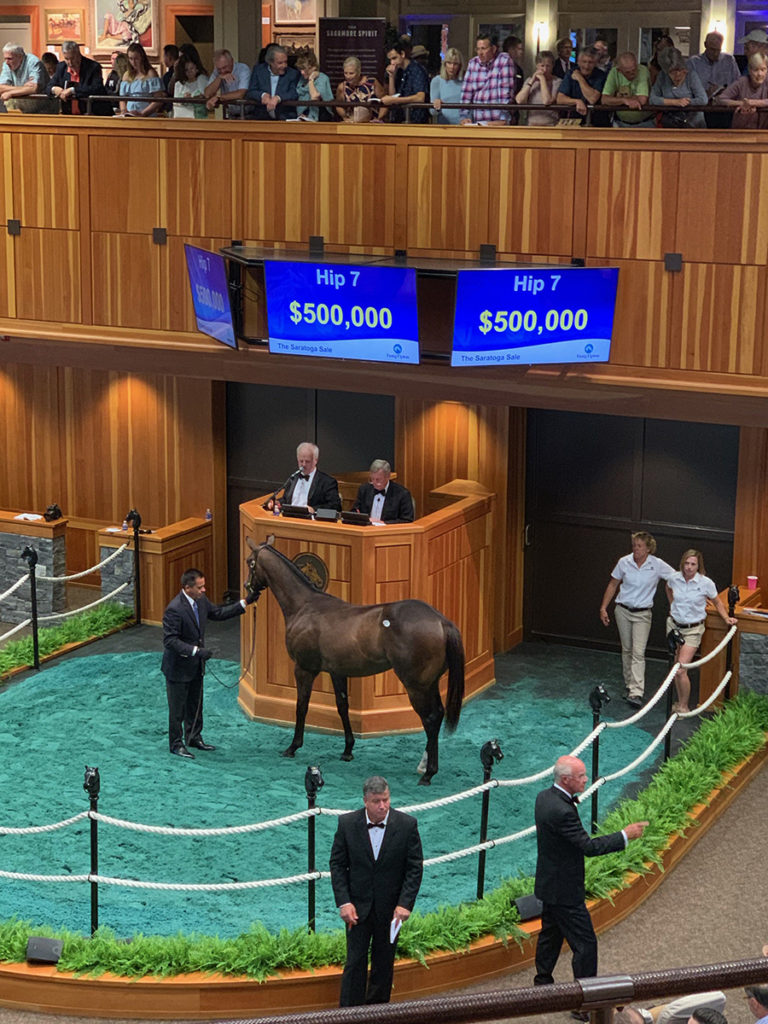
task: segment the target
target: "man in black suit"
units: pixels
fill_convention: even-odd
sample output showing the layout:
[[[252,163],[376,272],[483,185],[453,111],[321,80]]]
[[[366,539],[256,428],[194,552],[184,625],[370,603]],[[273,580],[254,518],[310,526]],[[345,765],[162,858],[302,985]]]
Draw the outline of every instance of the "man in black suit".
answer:
[[[538,793],[535,806],[538,853],[534,893],[543,904],[541,930],[537,944],[535,985],[552,984],[554,968],[561,950],[563,939],[567,940],[573,953],[572,966],[575,979],[597,975],[597,939],[585,903],[584,858],[622,850],[628,841],[640,837],[649,822],[639,822],[627,825],[622,831],[603,836],[591,837],[583,827],[576,806],[576,794],[584,791],[587,779],[584,763],[576,757],[562,756],[555,763],[553,787]],[[587,1014],[572,1013],[577,1020],[588,1020]]]
[[[274,44],[268,47],[265,54],[265,61],[254,66],[245,98],[254,101],[259,105],[245,107],[245,117],[249,119],[274,120],[283,120],[296,117],[296,106],[283,107],[282,100],[298,100],[297,86],[302,76],[297,70],[288,66],[287,50],[281,46]]]
[[[337,481],[332,477],[318,470],[319,448],[314,443],[302,442],[297,448],[296,453],[298,468],[286,482],[280,504],[306,506],[312,514],[319,508],[326,508],[341,512],[341,500],[339,494]],[[274,500],[270,500],[265,507],[272,509]]]
[[[161,669],[166,678],[166,686],[169,714],[169,744],[171,753],[186,758],[195,758],[189,747],[208,751],[216,749],[213,745],[205,743],[202,736],[203,720],[203,681],[206,661],[213,655],[205,646],[205,628],[208,619],[222,620],[243,614],[245,607],[256,598],[252,594],[240,601],[225,605],[217,605],[210,602],[205,595],[205,578],[199,570],[191,568],[182,573],[181,592],[174,597],[166,608],[163,617],[163,639],[164,651]]]
[[[407,489],[391,479],[391,466],[387,461],[379,459],[372,463],[369,470],[370,482],[360,487],[352,510],[369,515],[373,521],[411,523],[415,517],[412,496]]]
[[[331,879],[335,898],[341,916],[347,927],[347,954],[341,987],[340,1006],[346,1006],[389,1002],[390,997],[398,926],[410,916],[421,882],[423,867],[423,854],[416,818],[390,808],[390,793],[386,779],[374,775],[365,781],[363,788],[364,809],[340,816],[330,858]],[[366,990],[369,947],[371,951],[371,971]]]
[[[73,41],[63,41],[62,46],[62,60],[58,65],[46,88],[47,95],[60,99],[62,114],[87,114],[87,97],[107,94],[103,82],[101,66],[95,61],[82,55],[78,44]],[[94,102],[90,112],[95,115],[110,116],[114,113],[114,109],[110,103]]]

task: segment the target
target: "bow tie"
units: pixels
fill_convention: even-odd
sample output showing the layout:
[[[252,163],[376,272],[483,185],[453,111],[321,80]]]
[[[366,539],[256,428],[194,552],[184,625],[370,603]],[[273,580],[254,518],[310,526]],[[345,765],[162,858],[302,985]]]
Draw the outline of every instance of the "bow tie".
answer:
[[[374,488],[374,494],[376,495],[380,495],[385,496],[386,492],[387,491]]]
[[[304,473],[300,473],[299,475],[299,479],[304,480],[309,480],[309,475]]]
[[[386,824],[382,821],[377,823],[369,822],[367,825],[368,829],[379,828],[384,829]]]

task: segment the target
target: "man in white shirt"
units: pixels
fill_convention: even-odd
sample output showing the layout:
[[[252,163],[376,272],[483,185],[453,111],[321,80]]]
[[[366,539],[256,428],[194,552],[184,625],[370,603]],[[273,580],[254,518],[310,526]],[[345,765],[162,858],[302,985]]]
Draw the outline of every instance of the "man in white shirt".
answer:
[[[247,64],[235,61],[230,51],[226,49],[216,50],[213,56],[214,68],[204,92],[207,101],[206,105],[209,110],[213,110],[224,101],[234,101],[244,98],[249,85],[251,70]],[[233,108],[231,112],[225,105],[224,110],[225,118],[240,117],[239,108]]]

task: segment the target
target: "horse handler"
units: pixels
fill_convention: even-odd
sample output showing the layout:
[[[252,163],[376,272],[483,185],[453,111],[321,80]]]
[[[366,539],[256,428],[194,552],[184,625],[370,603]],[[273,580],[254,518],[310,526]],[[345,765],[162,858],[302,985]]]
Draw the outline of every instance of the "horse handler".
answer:
[[[335,898],[341,916],[347,927],[347,955],[341,985],[340,1006],[347,1006],[390,1002],[395,953],[400,925],[410,916],[421,882],[423,870],[423,854],[416,818],[391,808],[388,782],[382,776],[372,776],[363,783],[363,809],[340,816],[330,856],[331,879]],[[371,952],[371,972],[366,986],[369,948]]]

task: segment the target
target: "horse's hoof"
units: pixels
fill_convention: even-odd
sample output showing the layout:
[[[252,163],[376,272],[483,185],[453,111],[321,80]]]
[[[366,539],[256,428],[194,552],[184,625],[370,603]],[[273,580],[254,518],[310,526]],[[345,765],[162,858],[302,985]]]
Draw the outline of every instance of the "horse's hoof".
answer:
[[[431,785],[431,777],[424,775],[419,779],[418,785],[423,786],[427,786]]]
[[[340,756],[340,760],[345,762],[349,762],[354,759],[354,755],[350,752],[345,752]]]
[[[282,751],[280,756],[287,758],[295,758],[295,751],[289,747]]]

